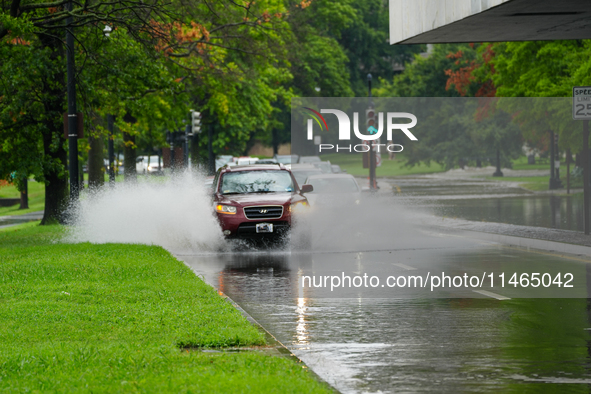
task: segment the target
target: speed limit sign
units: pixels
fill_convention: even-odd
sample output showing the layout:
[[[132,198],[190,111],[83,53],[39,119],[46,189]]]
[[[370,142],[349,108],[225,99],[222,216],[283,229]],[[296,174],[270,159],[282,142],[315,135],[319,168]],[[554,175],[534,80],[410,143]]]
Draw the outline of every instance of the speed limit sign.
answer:
[[[573,120],[591,120],[591,86],[580,86],[576,87],[573,87]]]

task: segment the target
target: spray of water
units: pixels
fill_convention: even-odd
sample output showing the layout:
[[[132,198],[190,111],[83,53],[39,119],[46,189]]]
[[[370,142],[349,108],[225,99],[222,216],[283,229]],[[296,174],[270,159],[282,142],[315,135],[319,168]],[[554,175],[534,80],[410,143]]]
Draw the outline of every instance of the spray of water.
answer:
[[[406,204],[394,198],[390,194],[374,196],[366,192],[355,201],[351,201],[345,196],[332,195],[324,197],[325,203],[313,205],[300,226],[294,228],[295,238],[292,234],[292,250],[302,249],[297,243],[297,239],[302,237],[297,233],[306,232],[311,242],[310,251],[326,252],[365,251],[417,247],[424,245],[425,239],[417,227],[414,219],[415,211]]]
[[[214,216],[210,197],[202,175],[194,172],[185,172],[171,178],[143,178],[134,184],[121,183],[112,187],[106,186],[101,190],[87,193],[75,207],[70,208],[70,230],[66,240],[72,242],[113,243],[133,243],[159,245],[171,250],[189,250],[195,252],[205,252],[218,250],[223,244],[222,234]]]

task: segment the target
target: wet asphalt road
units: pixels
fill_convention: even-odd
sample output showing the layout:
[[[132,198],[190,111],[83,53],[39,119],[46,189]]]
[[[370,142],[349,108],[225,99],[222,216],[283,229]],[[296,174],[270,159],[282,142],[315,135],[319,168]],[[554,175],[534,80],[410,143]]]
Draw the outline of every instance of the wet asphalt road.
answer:
[[[217,255],[184,255],[178,256],[208,282],[228,295],[323,378],[342,392],[492,392],[500,390],[522,392],[542,385],[545,391],[586,390],[591,381],[591,361],[588,353],[591,342],[591,313],[586,294],[590,286],[588,264],[577,258],[563,258],[544,253],[533,253],[482,242],[466,242],[447,249],[368,252],[305,254],[292,252],[257,252]],[[326,275],[343,271],[350,275],[367,271],[376,276],[422,275],[427,270],[459,275],[465,272],[479,272],[486,269],[496,272],[524,272],[573,273],[576,294],[584,298],[560,299],[536,298],[515,298],[532,295],[522,289],[510,287],[485,288],[495,295],[512,298],[500,300],[464,288],[443,290],[415,289],[399,293],[373,292],[369,289],[338,290],[331,293],[319,288],[300,288],[301,278],[307,274]],[[564,295],[557,287],[545,296]]]
[[[456,233],[450,228],[413,225],[419,215],[432,214],[432,202],[393,203],[390,194],[359,208],[361,216],[352,211],[353,221],[339,219],[337,229],[330,215],[313,221],[314,247],[309,253],[292,245],[280,250],[257,250],[221,253],[195,253],[177,250],[175,254],[212,285],[229,296],[329,383],[343,393],[432,392],[589,392],[591,387],[591,272],[588,257],[517,248]],[[380,284],[332,288],[315,286],[313,279],[302,287],[303,278],[361,277],[377,277]],[[499,196],[514,193],[519,198],[529,198],[518,192],[497,189],[492,194],[476,187],[473,192],[494,200]],[[425,286],[401,286],[401,277],[408,281],[411,275]],[[434,286],[433,278],[450,277],[448,285]],[[453,188],[449,186],[442,200],[451,200]],[[461,214],[463,204],[451,205]],[[513,217],[528,217],[522,211]],[[392,280],[400,286],[390,287]]]

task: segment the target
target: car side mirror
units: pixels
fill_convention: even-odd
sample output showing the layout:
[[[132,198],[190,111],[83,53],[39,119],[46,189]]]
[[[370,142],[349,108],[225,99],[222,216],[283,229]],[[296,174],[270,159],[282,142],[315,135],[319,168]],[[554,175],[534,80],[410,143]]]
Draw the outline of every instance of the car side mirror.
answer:
[[[301,186],[301,192],[302,194],[307,193],[309,193],[313,191],[314,190],[313,185],[307,184],[305,184]]]

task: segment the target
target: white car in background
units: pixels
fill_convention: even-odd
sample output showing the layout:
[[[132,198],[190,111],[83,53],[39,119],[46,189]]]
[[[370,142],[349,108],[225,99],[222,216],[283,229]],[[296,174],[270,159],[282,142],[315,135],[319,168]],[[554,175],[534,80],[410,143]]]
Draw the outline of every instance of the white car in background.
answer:
[[[305,183],[313,186],[313,191],[306,195],[311,206],[324,205],[356,205],[360,204],[362,190],[353,176],[349,174],[319,174],[315,175],[311,175],[306,179]]]
[[[297,183],[299,186],[303,185],[308,177],[312,175],[319,175],[323,172],[318,168],[310,164],[292,164],[290,165],[286,165],[286,168],[290,170],[295,178]]]
[[[163,167],[162,163],[159,163],[159,156],[155,155],[156,156],[140,156],[136,158],[136,170],[138,174],[155,174],[161,172]]]

